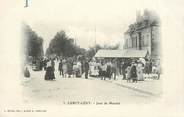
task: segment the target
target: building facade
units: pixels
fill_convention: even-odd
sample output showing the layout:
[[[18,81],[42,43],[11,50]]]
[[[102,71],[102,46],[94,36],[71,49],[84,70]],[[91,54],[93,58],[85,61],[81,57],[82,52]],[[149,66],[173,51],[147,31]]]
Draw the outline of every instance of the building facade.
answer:
[[[128,29],[124,34],[125,43],[124,44],[124,49],[141,50],[147,50],[150,57],[150,58],[155,59],[160,59],[160,42],[161,44],[160,35],[160,20],[158,16],[158,15],[153,12],[146,10],[145,9],[143,15],[141,15],[139,11],[138,13],[137,11],[136,22],[130,25]]]

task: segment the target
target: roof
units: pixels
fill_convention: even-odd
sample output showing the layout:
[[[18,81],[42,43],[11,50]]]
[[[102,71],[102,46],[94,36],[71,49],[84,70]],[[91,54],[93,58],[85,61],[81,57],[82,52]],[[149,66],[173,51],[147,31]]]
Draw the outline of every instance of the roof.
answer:
[[[97,58],[137,58],[146,57],[147,53],[147,50],[98,50],[98,51],[95,56]]]
[[[98,50],[98,51],[95,56],[95,57],[100,58],[117,58],[122,57],[122,50]]]
[[[123,53],[123,57],[126,58],[132,57],[137,58],[146,57],[148,52],[147,50],[132,50],[128,49],[130,50],[124,50]]]

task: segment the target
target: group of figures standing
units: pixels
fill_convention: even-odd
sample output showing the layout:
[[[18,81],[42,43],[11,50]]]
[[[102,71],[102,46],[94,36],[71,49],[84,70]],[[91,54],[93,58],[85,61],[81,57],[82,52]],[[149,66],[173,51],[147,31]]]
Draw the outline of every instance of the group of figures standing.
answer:
[[[116,80],[116,76],[120,74],[120,75],[124,76],[122,78],[123,80],[127,80],[129,83],[130,81],[135,82],[140,81],[144,81],[145,78],[148,78],[155,77],[156,74],[156,78],[159,79],[160,77],[160,65],[158,62],[153,64],[152,60],[147,60],[147,59],[143,61],[143,59],[134,60],[128,61],[123,61],[120,63],[115,59],[110,59],[112,60],[108,60],[94,61],[90,62],[90,67],[92,67],[92,69],[90,69],[90,74],[96,74],[94,75],[104,80],[108,78],[108,79],[112,79]]]
[[[55,79],[55,73],[54,75],[55,69],[55,61],[59,61],[58,69],[59,73],[60,76],[64,78],[79,77],[81,77],[83,73],[85,73],[85,77],[86,79],[88,78],[89,64],[88,60],[87,59],[83,61],[79,60],[75,60],[71,58],[63,58],[59,59],[56,60],[54,59],[49,59],[46,64],[48,65],[46,67],[45,80],[51,80]]]
[[[117,80],[116,76],[118,75],[122,75],[122,80],[127,80],[127,82],[131,82],[144,81],[145,78],[152,77],[156,77],[156,79],[160,79],[160,62],[153,62],[152,60],[144,59],[133,59],[128,61],[124,60],[120,62],[119,63],[117,59],[93,59],[89,60],[88,58],[80,59],[69,57],[71,58],[63,58],[57,57],[52,59],[50,58],[48,59],[46,58],[39,61],[38,69],[40,70],[44,69],[46,71],[45,74],[45,80],[53,80],[56,78],[55,75],[55,71],[56,69],[59,71],[59,75],[64,78],[80,77],[84,74],[86,75],[84,75],[87,80],[88,76],[88,75],[93,76],[94,76],[101,79],[102,80],[110,79]],[[28,69],[26,68],[24,73],[25,77],[30,77],[30,74]],[[56,67],[56,62],[59,63],[58,68],[58,69]]]

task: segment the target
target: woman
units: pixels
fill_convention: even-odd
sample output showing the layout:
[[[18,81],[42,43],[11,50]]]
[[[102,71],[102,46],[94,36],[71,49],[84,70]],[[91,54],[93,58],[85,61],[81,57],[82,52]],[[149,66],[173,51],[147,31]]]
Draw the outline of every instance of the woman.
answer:
[[[73,72],[73,64],[71,59],[69,59],[67,63],[67,65],[68,71],[67,69],[68,73],[67,71],[68,74],[69,79],[70,78]]]
[[[53,59],[51,61],[51,66],[53,70],[54,72],[55,70],[55,63]]]
[[[60,60],[58,68],[59,72],[59,74],[63,76],[63,71],[62,67],[63,65],[62,60]]]
[[[101,67],[102,73],[101,80],[105,80],[106,79],[106,75],[107,65],[103,62],[102,61],[102,66]]]
[[[82,65],[80,61],[78,61],[77,64],[78,72],[77,73],[77,77],[81,77],[82,75]]]
[[[116,80],[116,75],[117,69],[116,62],[114,60],[112,64],[111,70],[114,80]]]
[[[147,60],[146,61],[144,69],[145,77],[146,78],[148,78],[149,74],[149,68],[150,64],[149,66],[150,62]]]
[[[126,76],[127,82],[130,82],[131,78],[130,74],[131,66],[128,66],[126,69]]]
[[[137,76],[139,81],[144,81],[143,72],[143,66],[141,62],[139,62],[137,66]]]
[[[115,69],[113,69],[115,65],[110,63],[112,62],[110,61],[106,63],[107,68],[106,69],[106,77],[110,79],[111,79],[112,74],[113,74]],[[114,76],[115,76],[115,75],[114,74]]]
[[[51,59],[47,64],[46,72],[45,76],[45,80],[51,80],[55,79],[54,69],[52,67]]]
[[[98,76],[99,78],[102,77],[102,65],[99,61],[98,66],[98,70],[99,72]]]
[[[67,61],[64,59],[62,62],[63,66],[62,66],[64,78],[68,77],[67,76]]]
[[[130,72],[131,78],[133,82],[137,82],[137,70],[136,65],[133,61],[132,66]]]
[[[77,63],[75,61],[73,64],[73,77],[75,78],[77,76],[77,72],[78,68],[77,67]]]

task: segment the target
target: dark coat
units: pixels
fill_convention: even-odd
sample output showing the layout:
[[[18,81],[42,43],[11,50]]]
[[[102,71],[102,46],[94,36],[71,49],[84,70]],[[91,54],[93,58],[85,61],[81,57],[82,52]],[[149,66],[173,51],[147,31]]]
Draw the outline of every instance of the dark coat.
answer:
[[[62,69],[63,63],[61,61],[59,64],[58,70],[61,71],[62,71]]]
[[[85,71],[88,71],[89,69],[89,63],[87,61],[84,63],[84,67]]]
[[[55,75],[52,67],[47,67],[45,76],[45,80],[51,80],[55,79]]]
[[[55,65],[54,60],[51,60],[51,65],[54,72],[55,70]]]
[[[133,78],[137,78],[137,73],[136,66],[133,65],[131,68],[130,73],[130,77]]]
[[[72,75],[73,71],[73,63],[71,61],[67,63],[68,73],[70,75]]]

